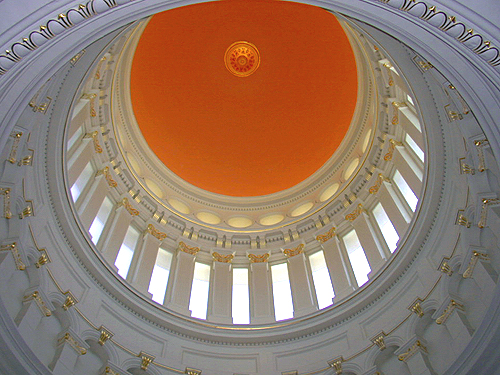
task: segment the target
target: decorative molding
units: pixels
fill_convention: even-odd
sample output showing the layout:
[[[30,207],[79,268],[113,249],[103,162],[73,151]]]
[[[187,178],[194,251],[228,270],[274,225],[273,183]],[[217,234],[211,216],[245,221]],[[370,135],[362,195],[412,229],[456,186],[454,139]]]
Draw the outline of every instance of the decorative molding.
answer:
[[[16,267],[19,270],[25,270],[26,266],[23,262],[17,246],[17,245],[18,244],[15,242],[5,245],[3,245],[0,249],[0,251],[11,251],[11,252],[13,256]]]
[[[422,343],[420,340],[416,340],[416,342],[404,353],[399,355],[398,358],[401,361],[406,362],[412,357],[419,351],[421,351],[425,353],[428,353],[427,349]]]
[[[369,193],[372,194],[376,194],[379,190],[382,185],[383,182],[390,182],[390,179],[382,175],[384,174],[380,173],[379,173],[375,184],[369,188]]]
[[[100,145],[98,137],[98,131],[94,131],[91,133],[87,133],[84,137],[84,139],[87,139],[92,138],[93,140],[94,149],[96,153],[101,153],[103,152],[103,148]]]
[[[41,254],[38,260],[35,264],[36,269],[37,268],[40,268],[41,266],[51,262],[51,260],[46,250],[47,249],[39,249],[40,254]]]
[[[107,165],[104,169],[100,170],[96,173],[96,176],[104,175],[105,178],[107,182],[110,187],[117,187],[117,182],[112,178],[109,167]]]
[[[390,86],[394,86],[394,81],[391,70],[392,66],[390,63],[387,62],[382,65],[386,68],[388,76],[388,85]]]
[[[147,228],[145,232],[150,234],[154,237],[158,239],[159,241],[163,241],[167,236],[167,234],[156,229],[152,224],[148,224]]]
[[[34,216],[34,213],[31,205],[27,205],[22,211],[19,215],[19,218],[22,219],[26,218],[27,217]]]
[[[438,268],[438,270],[445,274],[452,277],[453,271],[451,267],[448,262],[450,259],[446,257],[444,257],[441,262]]]
[[[388,151],[384,156],[384,160],[387,161],[391,160],[393,156],[393,154],[396,148],[396,146],[402,146],[404,145],[400,142],[396,140],[391,138],[389,141],[390,143],[388,150]]]
[[[336,235],[336,227],[332,227],[329,231],[321,235],[316,236],[316,240],[320,242],[321,243],[325,243]]]
[[[107,60],[106,56],[103,56],[99,62],[97,66],[95,75],[94,76],[95,79],[100,79],[101,77],[100,70],[102,66],[102,63]]]
[[[477,140],[473,143],[476,147],[478,155],[479,162],[478,167],[479,172],[483,172],[486,170],[486,166],[484,152],[483,147],[485,144],[489,144],[488,140],[487,139],[483,139],[481,140]]]
[[[469,28],[463,23],[457,21],[455,16],[447,14],[443,11],[437,10],[436,6],[429,6],[426,2],[413,0],[404,0],[399,2],[384,0],[377,0],[383,3],[419,18],[449,35],[480,57],[491,66],[496,67],[500,65],[500,50],[496,47],[491,45],[491,42],[481,34],[475,33],[473,29]],[[420,10],[420,14],[410,13],[414,8]],[[431,69],[432,65],[429,63],[430,66],[424,70]],[[492,51],[494,53],[486,53]]]
[[[3,214],[4,218],[9,219],[13,218],[12,217],[12,213],[10,205],[10,195],[11,189],[9,188],[0,188],[0,195],[3,195]]]
[[[75,66],[81,58],[86,52],[86,50],[84,49],[78,53],[70,59],[70,64],[73,66]]]
[[[399,108],[406,106],[406,103],[393,101],[391,104],[392,104],[393,110],[393,116],[391,121],[392,125],[396,125],[399,124]],[[388,159],[383,158],[386,160]]]
[[[201,375],[202,373],[202,371],[197,369],[191,368],[187,368],[187,366],[183,374],[190,375]]]
[[[419,298],[417,298],[408,308],[410,311],[414,313],[420,318],[424,316],[424,311],[421,305],[421,304],[423,301]]]
[[[306,245],[302,244],[299,244],[298,246],[292,249],[284,249],[283,252],[287,258],[290,258],[303,253],[304,247]]]
[[[179,250],[181,250],[181,251],[191,255],[196,255],[200,250],[200,248],[199,247],[189,246],[185,243],[182,241],[181,241],[178,246]]]
[[[91,94],[84,94],[82,95],[82,99],[84,99],[89,100],[90,114],[91,117],[96,117],[97,114],[95,108],[95,99],[97,96],[97,94],[93,93]],[[96,132],[95,132],[93,133],[98,133]]]
[[[337,375],[341,375],[343,371],[342,368],[342,364],[344,361],[343,357],[341,356],[337,358],[330,361],[328,361],[329,366],[335,370],[336,374]]]
[[[472,255],[467,268],[466,270],[463,274],[463,278],[471,278],[476,265],[479,260],[488,261],[490,260],[488,254],[479,252],[477,251],[473,251]]]
[[[471,223],[464,214],[463,215],[464,210],[459,210],[457,215],[456,224],[459,225],[463,226],[470,229]]]
[[[436,319],[436,323],[439,325],[445,323],[446,321],[456,309],[463,311],[465,310],[463,305],[452,299],[444,311],[443,314]]]
[[[362,204],[358,204],[357,208],[351,213],[345,216],[345,219],[349,221],[354,221],[360,215],[365,211],[363,208]]]
[[[227,263],[232,263],[232,261],[234,258],[234,254],[231,254],[223,255],[219,253],[214,251],[212,254],[213,259],[218,262]]]
[[[98,342],[99,345],[103,346],[107,340],[108,341],[114,335],[110,330],[105,327],[101,325],[99,329],[100,333],[100,336]]]
[[[132,206],[129,201],[128,198],[123,198],[118,204],[118,208],[122,206],[128,211],[130,215],[134,216],[138,216],[139,215],[139,211]]]
[[[67,291],[63,293],[66,297],[65,301],[62,306],[62,308],[66,311],[77,303],[78,303],[78,301],[71,292],[70,290]]]
[[[500,204],[500,200],[497,198],[492,198],[490,199],[482,199],[482,206],[480,215],[480,219],[478,223],[478,228],[483,228],[487,225],[488,209],[490,205],[499,204]]]
[[[265,254],[258,255],[254,254],[248,254],[248,257],[251,263],[262,263],[267,262],[270,255],[269,253],[265,253]]]
[[[370,341],[374,344],[382,351],[386,349],[385,340],[385,338],[386,334],[382,331],[381,333],[377,335],[373,338]]]
[[[9,135],[14,139],[13,141],[9,155],[9,158],[7,159],[11,164],[15,164],[16,162],[17,152],[20,141],[23,134],[23,132],[13,132]],[[1,75],[1,70],[0,73]]]
[[[68,332],[67,332],[58,340],[58,344],[62,344],[62,343],[66,342],[80,355],[85,355],[87,352],[87,350],[79,344],[75,338]]]
[[[52,313],[51,311],[47,306],[45,302],[42,298],[39,292],[40,291],[35,291],[31,293],[25,296],[24,295],[23,301],[27,302],[28,301],[35,301],[35,302],[37,306],[44,316],[49,317],[53,314]]]
[[[155,357],[142,351],[141,351],[138,356],[139,357],[141,358],[141,369],[145,371],[146,371],[149,365],[154,362]]]

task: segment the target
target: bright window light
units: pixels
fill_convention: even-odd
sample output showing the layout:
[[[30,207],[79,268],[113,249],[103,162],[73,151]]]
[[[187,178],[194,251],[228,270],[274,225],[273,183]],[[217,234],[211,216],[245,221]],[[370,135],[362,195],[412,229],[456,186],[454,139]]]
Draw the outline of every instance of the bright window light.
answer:
[[[118,274],[123,278],[126,278],[130,267],[133,256],[139,237],[139,231],[129,225],[126,235],[122,244],[120,248],[116,259],[114,263],[118,270]]]
[[[360,243],[356,232],[353,230],[343,237],[343,239],[353,271],[357,282],[358,286],[361,286],[368,281],[368,275],[371,271],[370,267],[363,249]]]
[[[111,213],[113,206],[112,201],[106,196],[97,214],[90,227],[89,232],[91,236],[91,240],[96,245],[101,235],[107,220]]]
[[[167,287],[169,275],[172,259],[172,253],[160,247],[157,254],[156,263],[153,269],[148,290],[148,292],[152,294],[152,300],[160,304],[163,304]]]
[[[232,316],[234,324],[250,324],[249,305],[249,297],[248,274],[248,268],[233,268],[233,278],[232,301]]]
[[[71,137],[68,141],[67,145],[67,149],[70,150],[83,133],[83,127],[79,127]]]
[[[293,304],[289,279],[287,262],[271,266],[273,293],[275,316],[276,321],[293,318]]]
[[[190,299],[189,310],[191,310],[191,316],[201,319],[206,319],[207,313],[209,290],[210,266],[202,263],[196,262],[195,267]]]
[[[334,292],[328,268],[327,267],[323,251],[321,250],[309,256],[309,259],[311,266],[312,275],[317,297],[318,305],[319,309],[322,309],[333,304]]]
[[[92,164],[89,162],[85,167],[73,185],[70,190],[74,202],[77,202],[78,198],[80,197],[81,193],[84,189],[92,176],[94,174],[94,170]]]
[[[409,134],[406,134],[405,136],[405,140],[408,145],[410,148],[423,163],[424,161],[424,153],[422,150],[414,140]]]
[[[395,251],[399,237],[392,223],[380,202],[375,207],[372,212],[375,219],[380,229],[389,249],[391,253]]]
[[[407,94],[406,97],[406,98],[408,102],[409,103],[414,106],[414,102],[411,96]]]
[[[399,171],[396,170],[396,171],[393,176],[393,180],[394,182],[405,199],[413,212],[415,211],[418,202],[418,198],[406,181],[402,176]]]

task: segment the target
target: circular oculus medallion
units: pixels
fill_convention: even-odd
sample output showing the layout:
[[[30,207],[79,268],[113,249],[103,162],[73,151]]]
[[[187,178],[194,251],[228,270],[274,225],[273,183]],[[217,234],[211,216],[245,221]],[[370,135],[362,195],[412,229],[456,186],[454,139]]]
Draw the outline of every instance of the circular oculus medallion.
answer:
[[[232,44],[226,51],[224,59],[226,67],[230,72],[236,76],[243,77],[249,76],[255,72],[259,66],[260,62],[260,55],[256,46],[248,42],[243,41],[239,41]]]

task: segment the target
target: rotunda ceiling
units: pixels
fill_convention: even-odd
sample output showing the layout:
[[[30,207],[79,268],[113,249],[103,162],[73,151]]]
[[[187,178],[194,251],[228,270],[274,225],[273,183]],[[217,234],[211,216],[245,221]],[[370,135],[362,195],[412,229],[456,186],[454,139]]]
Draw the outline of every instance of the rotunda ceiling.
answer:
[[[354,55],[347,37],[335,16],[323,9],[301,4],[263,0],[254,1],[250,8],[245,0],[206,3],[183,7],[157,14],[150,21],[142,35],[134,57],[131,75],[131,96],[135,115],[141,131],[152,150],[169,169],[191,184],[212,192],[232,196],[255,196],[271,194],[291,187],[308,178],[328,160],[340,144],[350,124],[356,104],[358,85]],[[225,52],[235,53],[235,67],[246,74],[235,74]],[[240,51],[230,47],[238,41],[256,50]]]

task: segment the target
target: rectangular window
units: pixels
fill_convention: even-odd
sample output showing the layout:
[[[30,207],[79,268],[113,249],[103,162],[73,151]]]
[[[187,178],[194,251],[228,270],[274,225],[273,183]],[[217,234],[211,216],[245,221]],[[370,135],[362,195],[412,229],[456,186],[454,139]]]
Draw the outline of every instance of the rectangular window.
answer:
[[[74,202],[76,203],[82,192],[84,190],[91,178],[95,173],[94,169],[90,161],[82,171],[70,190]]]
[[[232,312],[233,324],[250,324],[249,303],[249,296],[248,273],[248,268],[233,268],[233,278],[232,301]]]
[[[412,211],[414,212],[416,208],[418,202],[418,198],[406,181],[397,169],[393,176],[393,180],[399,190],[405,199]]]
[[[191,316],[201,319],[206,319],[207,315],[208,302],[209,290],[210,270],[210,266],[199,262],[195,262],[195,266],[189,307],[189,310],[191,310]]]
[[[69,150],[74,146],[76,142],[83,134],[83,127],[79,127],[75,132],[70,138],[68,141],[67,146],[67,150]]]
[[[407,94],[406,97],[406,98],[408,102],[409,103],[414,106],[414,102],[411,96]]]
[[[172,253],[160,247],[156,258],[156,262],[151,276],[148,292],[152,294],[152,300],[160,304],[163,304],[167,287],[172,259]]]
[[[378,225],[384,238],[391,253],[395,251],[399,237],[392,223],[380,202],[378,203],[372,211],[374,218]]]
[[[322,309],[333,304],[334,292],[328,268],[327,267],[323,251],[321,250],[309,256],[309,260],[311,265],[312,276],[316,292],[318,304],[319,309]]]
[[[112,211],[113,205],[112,201],[106,196],[97,214],[90,227],[89,232],[91,236],[91,240],[96,245],[101,235],[105,225]]]
[[[424,153],[423,151],[409,134],[406,134],[405,137],[405,141],[409,147],[422,162],[424,162],[424,157],[425,159]]]
[[[342,238],[346,248],[348,255],[358,286],[361,286],[368,281],[368,275],[371,271],[370,267],[363,249],[360,243],[356,232],[353,230]]]
[[[287,263],[284,263],[271,266],[272,284],[275,313],[275,319],[278,321],[293,318],[293,304],[288,272],[288,267]]]
[[[126,278],[128,273],[137,244],[140,235],[139,231],[131,226],[129,226],[123,242],[120,248],[116,259],[114,263],[118,270],[118,274],[123,278]]]

